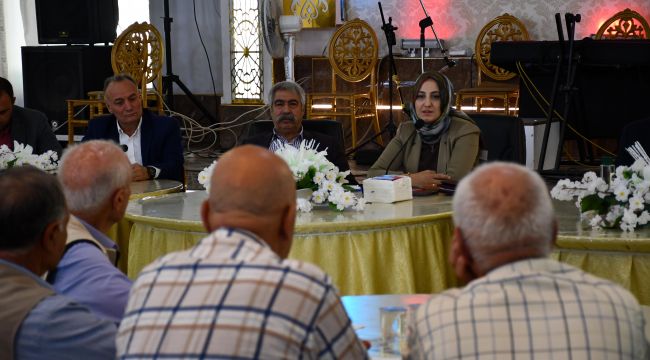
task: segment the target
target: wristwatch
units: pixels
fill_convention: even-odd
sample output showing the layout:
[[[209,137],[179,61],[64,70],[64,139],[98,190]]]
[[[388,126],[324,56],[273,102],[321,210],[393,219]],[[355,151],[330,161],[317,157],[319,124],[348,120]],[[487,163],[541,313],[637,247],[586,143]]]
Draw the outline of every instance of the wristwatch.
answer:
[[[151,180],[155,178],[156,174],[156,168],[152,166],[148,166],[146,167],[148,175]]]

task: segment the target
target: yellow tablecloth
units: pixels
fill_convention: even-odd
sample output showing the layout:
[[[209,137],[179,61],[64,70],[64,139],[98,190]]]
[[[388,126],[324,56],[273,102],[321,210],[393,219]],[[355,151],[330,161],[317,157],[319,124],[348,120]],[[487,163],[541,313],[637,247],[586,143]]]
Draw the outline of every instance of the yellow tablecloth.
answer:
[[[578,210],[572,201],[564,202],[555,201],[554,203],[559,223],[559,234],[555,250],[552,255],[553,258],[580,268],[597,276],[611,280],[630,290],[643,305],[650,305],[650,228],[646,226],[638,229],[632,233],[626,233],[618,229],[594,230],[580,223]]]
[[[368,204],[363,212],[346,211],[337,212],[326,209],[316,209],[311,213],[302,213],[298,215],[292,249],[289,257],[315,263],[328,273],[342,294],[427,293],[437,292],[456,285],[456,278],[449,268],[447,257],[452,232],[451,209],[451,198],[444,196],[430,196],[394,204]],[[128,275],[133,278],[144,266],[160,256],[172,251],[188,249],[206,234],[198,217],[200,203],[206,196],[205,192],[190,192],[132,201],[127,211],[127,219],[133,222],[131,233]]]
[[[141,199],[145,197],[152,197],[182,191],[183,187],[182,183],[178,181],[162,179],[156,180],[132,182],[130,186],[131,192],[130,200]],[[108,236],[116,242],[120,250],[120,256],[117,265],[120,270],[126,273],[128,267],[127,260],[128,262],[129,239],[132,223],[126,219],[122,219],[109,230]]]
[[[451,216],[451,198],[443,196],[430,196],[393,204],[368,204],[364,212],[347,211],[340,213],[324,209],[315,209],[313,213],[298,214],[293,246],[289,257],[317,264],[331,276],[342,295],[377,294],[435,293],[459,284],[447,260],[453,227]],[[579,223],[577,210],[571,202],[555,202],[559,223],[559,236],[552,257],[618,283],[632,292],[643,305],[650,305],[650,287],[645,282],[650,276],[650,229],[640,229],[632,234],[616,230],[600,231],[584,230]],[[200,203],[206,196],[205,192],[188,192],[130,201],[126,218],[133,223],[130,235],[128,270],[129,277],[134,278],[144,266],[166,253],[188,249],[206,235],[199,218]]]

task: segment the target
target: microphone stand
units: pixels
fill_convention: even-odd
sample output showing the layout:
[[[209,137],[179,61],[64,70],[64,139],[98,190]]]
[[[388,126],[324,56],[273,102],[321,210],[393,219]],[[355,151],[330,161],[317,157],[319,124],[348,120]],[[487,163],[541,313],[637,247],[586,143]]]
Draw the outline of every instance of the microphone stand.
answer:
[[[455,66],[456,62],[449,58],[447,49],[445,49],[437,35],[437,34],[433,26],[433,22],[427,12],[422,0],[419,0],[422,8],[426,18],[420,21],[421,33],[421,46],[424,47],[423,37],[424,32],[423,23],[428,24],[425,26],[430,26],[430,27],[439,46],[445,62],[445,66],[438,71],[443,72],[450,68]],[[423,54],[422,55],[422,64],[424,63]],[[422,73],[424,71],[424,65],[422,65]]]
[[[392,25],[392,17],[389,17],[388,23],[386,23],[381,3],[379,0],[378,5],[382,20],[382,29],[385,33],[388,48],[389,70],[388,78],[389,94],[389,120],[385,127],[378,133],[349,151],[345,154],[348,155],[354,153],[359,149],[382,135],[387,131],[392,139],[394,137],[397,129],[393,119],[393,76],[397,77],[397,73],[392,49],[393,45],[396,45],[396,41],[395,32],[398,28]]]
[[[425,38],[425,29],[430,26],[432,26],[433,22],[431,18],[427,17],[419,21],[420,33],[420,45],[421,69],[421,73],[425,73],[424,64],[424,60]]]

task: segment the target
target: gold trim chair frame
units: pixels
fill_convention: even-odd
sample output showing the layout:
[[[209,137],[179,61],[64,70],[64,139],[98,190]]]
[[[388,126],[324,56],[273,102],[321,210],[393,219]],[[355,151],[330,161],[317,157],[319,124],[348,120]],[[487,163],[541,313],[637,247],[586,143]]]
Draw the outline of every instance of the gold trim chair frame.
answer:
[[[328,45],[328,59],[332,69],[331,82],[331,92],[315,92],[307,95],[307,119],[326,118],[349,116],[351,123],[352,148],[357,147],[357,119],[370,118],[374,129],[377,134],[381,131],[376,107],[377,91],[377,81],[378,41],[375,32],[364,20],[355,19],[347,22],[334,33]],[[341,91],[337,89],[337,78],[356,85],[369,78],[369,85],[359,92],[351,91]],[[314,105],[324,105],[331,106],[331,108],[313,108]],[[378,142],[383,145],[383,141],[379,137]],[[313,78],[314,85],[319,79]]]
[[[628,8],[617,13],[607,20],[603,24],[596,33],[596,39],[650,39],[650,26],[646,20],[639,13]]]
[[[509,115],[516,115],[516,111],[510,109],[510,102],[513,101],[516,108],[519,92],[518,84],[512,81],[517,75],[494,65],[490,62],[491,44],[496,41],[520,41],[529,39],[528,31],[522,22],[515,17],[507,13],[495,18],[482,28],[475,43],[475,60],[478,66],[478,87],[461,89],[456,92],[456,108],[460,110],[464,99],[473,97],[477,112],[481,112],[483,99],[502,99],[504,107],[504,114]]]
[[[127,73],[135,80],[142,95],[143,107],[149,108],[148,104],[152,100],[154,110],[161,114],[163,113],[163,101],[159,93],[162,89],[162,78],[161,73],[164,53],[161,34],[154,26],[146,22],[140,23],[136,22],[123,31],[114,42],[111,54],[111,63],[114,74]],[[68,112],[68,143],[72,143],[74,139],[74,128],[79,127],[87,127],[88,121],[98,116],[103,115],[105,106],[102,91],[93,91],[88,94],[90,99],[76,100],[67,100]],[[83,106],[88,106],[88,119],[77,119],[75,111]],[[147,92],[147,84],[153,82],[157,91]]]

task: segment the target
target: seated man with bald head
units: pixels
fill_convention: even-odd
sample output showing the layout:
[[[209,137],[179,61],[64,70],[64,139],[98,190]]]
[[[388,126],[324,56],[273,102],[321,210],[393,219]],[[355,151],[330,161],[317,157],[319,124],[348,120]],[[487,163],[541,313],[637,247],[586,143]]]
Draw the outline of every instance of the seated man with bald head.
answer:
[[[200,217],[210,234],[190,250],[168,254],[145,268],[135,282],[117,338],[118,356],[144,359],[173,357],[254,359],[307,358],[365,358],[367,353],[355,333],[330,278],[316,266],[299,261],[286,259],[291,247],[296,213],[295,184],[291,171],[282,159],[265,149],[249,145],[233,149],[220,158],[212,174],[209,198],[203,204]]]
[[[131,166],[126,155],[115,143],[104,140],[93,140],[66,148],[61,160],[58,174],[71,214],[67,229],[68,233],[65,252],[56,269],[48,274],[47,279],[59,293],[66,295],[89,308],[100,317],[119,323],[123,315],[132,282],[116,267],[119,247],[106,235],[111,227],[123,218],[130,197]]]
[[[549,254],[557,235],[557,225],[548,189],[539,175],[518,164],[492,163],[478,168],[459,183],[453,201],[454,235],[450,259],[457,275],[468,283],[463,289],[452,289],[436,295],[419,308],[409,341],[411,350],[410,359],[500,359],[504,358],[577,359],[646,359],[647,350],[642,310],[633,295],[618,285],[549,258]]]

